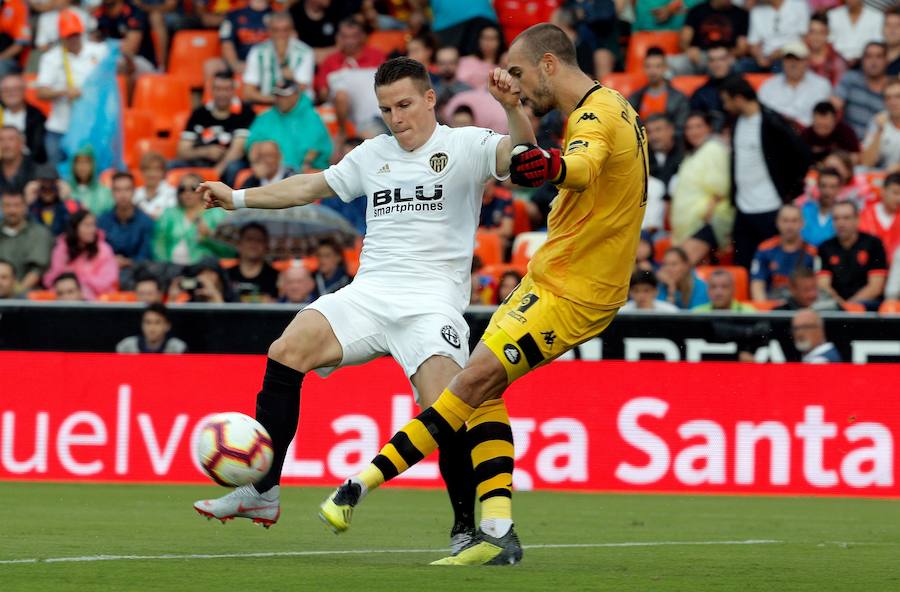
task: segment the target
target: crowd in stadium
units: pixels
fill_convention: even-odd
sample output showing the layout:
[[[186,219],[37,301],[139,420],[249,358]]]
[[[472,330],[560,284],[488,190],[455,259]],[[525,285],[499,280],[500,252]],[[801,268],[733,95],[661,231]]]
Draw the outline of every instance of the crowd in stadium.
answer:
[[[310,236],[275,236],[264,220],[223,233],[231,215],[220,209],[206,210],[195,188],[202,179],[219,179],[238,189],[261,186],[294,174],[326,169],[362,141],[385,132],[372,85],[374,69],[392,55],[406,54],[430,68],[440,122],[453,126],[478,125],[505,133],[507,118],[486,89],[488,72],[505,64],[505,48],[518,32],[537,22],[552,21],[573,38],[581,68],[629,98],[646,125],[651,161],[643,233],[626,310],[828,310],[900,312],[900,7],[890,0],[465,0],[299,0],[286,4],[263,0],[101,0],[6,0],[0,20],[0,225],[0,299],[178,302],[307,302],[350,283],[358,263],[365,226],[366,200],[321,202],[352,231]],[[515,287],[542,239],[556,189],[550,183],[534,191],[492,181],[485,188],[472,274],[472,304],[497,304]],[[541,147],[560,147],[563,122],[558,112],[531,119]],[[102,102],[111,87],[118,98],[115,124],[108,127],[109,105]],[[95,133],[103,129],[122,130],[122,143]]]

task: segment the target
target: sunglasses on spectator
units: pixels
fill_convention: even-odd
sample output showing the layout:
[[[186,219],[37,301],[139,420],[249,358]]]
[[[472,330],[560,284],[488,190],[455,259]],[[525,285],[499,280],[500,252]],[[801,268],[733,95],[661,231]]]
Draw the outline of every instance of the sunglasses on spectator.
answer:
[[[179,186],[178,191],[180,192],[178,193],[194,192],[195,188],[191,186]]]

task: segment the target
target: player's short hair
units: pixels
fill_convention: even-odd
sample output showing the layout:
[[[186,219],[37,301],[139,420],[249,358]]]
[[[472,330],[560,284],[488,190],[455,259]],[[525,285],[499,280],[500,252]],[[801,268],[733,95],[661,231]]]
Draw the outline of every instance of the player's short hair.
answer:
[[[859,208],[857,204],[851,199],[844,199],[834,204],[833,209],[843,206],[847,206],[851,207],[855,216],[859,216]]]
[[[52,284],[54,288],[63,281],[68,280],[73,280],[80,289],[81,285],[76,274],[72,272],[64,272],[55,278]]]
[[[883,187],[886,188],[890,185],[900,185],[900,173],[896,172],[891,174],[886,177],[883,183]]]
[[[756,92],[752,86],[746,79],[739,75],[734,75],[725,79],[720,87],[719,91],[733,98],[740,97],[750,101],[757,101],[757,96]]]
[[[375,74],[375,81],[374,85],[376,90],[380,87],[389,85],[405,78],[411,79],[415,86],[423,93],[432,88],[430,78],[427,70],[424,65],[408,57],[402,56],[388,60],[379,66]]]
[[[825,167],[818,170],[818,179],[820,180],[826,176],[832,176],[837,178],[842,185],[843,180],[839,171],[832,167]]]
[[[118,180],[124,179],[128,179],[131,183],[133,188],[135,185],[135,181],[134,177],[130,172],[126,171],[116,171],[112,176],[111,180],[111,184],[113,184]]]
[[[657,46],[652,46],[648,48],[644,57],[645,60],[652,57],[660,57],[664,59],[666,58],[666,54],[665,54],[664,50]]]
[[[550,53],[567,66],[578,67],[575,46],[563,30],[555,25],[547,23],[541,23],[530,27],[521,33],[514,39],[513,44],[520,43],[528,56],[532,64],[537,64],[545,53]]]
[[[17,274],[16,273],[16,268],[14,264],[8,260],[1,258],[0,259],[0,266],[6,265],[7,266],[11,269],[13,275]]]
[[[268,230],[265,225],[258,222],[248,222],[241,227],[239,231],[239,240],[243,238],[247,232],[252,230],[256,230],[262,233],[267,243],[269,238],[269,234]]]
[[[630,287],[634,287],[638,285],[648,285],[654,288],[658,288],[658,280],[656,276],[652,271],[646,270],[637,270],[632,275],[630,281]]]
[[[804,266],[800,266],[795,268],[789,275],[789,282],[795,286],[800,280],[812,278],[815,279],[816,276],[814,271],[809,268]]]
[[[152,303],[147,305],[142,314],[142,317],[148,313],[154,313],[164,318],[166,322],[171,323],[168,310],[164,304],[160,303]]]
[[[836,116],[837,112],[833,104],[829,101],[821,101],[814,106],[813,111],[814,114],[823,115],[832,115]]]

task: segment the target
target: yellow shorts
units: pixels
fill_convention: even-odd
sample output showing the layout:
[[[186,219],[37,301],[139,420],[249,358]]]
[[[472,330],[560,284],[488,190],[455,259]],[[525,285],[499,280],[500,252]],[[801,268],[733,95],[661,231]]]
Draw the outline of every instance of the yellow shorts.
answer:
[[[504,366],[510,383],[538,366],[545,364],[576,346],[602,333],[615,317],[618,309],[603,310],[582,306],[559,296],[534,283],[529,273],[494,313],[482,338],[483,342],[497,357]]]

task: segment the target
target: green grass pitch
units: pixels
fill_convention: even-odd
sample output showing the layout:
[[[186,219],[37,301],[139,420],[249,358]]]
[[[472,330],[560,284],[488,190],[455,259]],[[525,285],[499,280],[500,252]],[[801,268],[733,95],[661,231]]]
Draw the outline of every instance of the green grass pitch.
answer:
[[[0,483],[0,589],[4,591],[211,590],[473,591],[535,590],[561,592],[582,590],[639,591],[900,591],[900,501],[875,499],[519,493],[513,498],[518,532],[526,549],[523,564],[512,567],[451,568],[426,565],[442,556],[450,520],[444,492],[390,489],[373,493],[355,514],[353,529],[338,538],[324,529],[315,516],[317,506],[329,490],[314,488],[285,488],[281,521],[268,531],[237,519],[225,525],[199,517],[190,506],[194,499],[224,493],[214,486],[114,485]],[[103,561],[46,561],[52,558],[101,556],[132,556]],[[260,554],[260,556],[211,558],[198,555]],[[759,541],[752,544],[718,544],[730,541]],[[366,552],[407,549],[420,552]],[[563,548],[539,545],[583,545]]]

